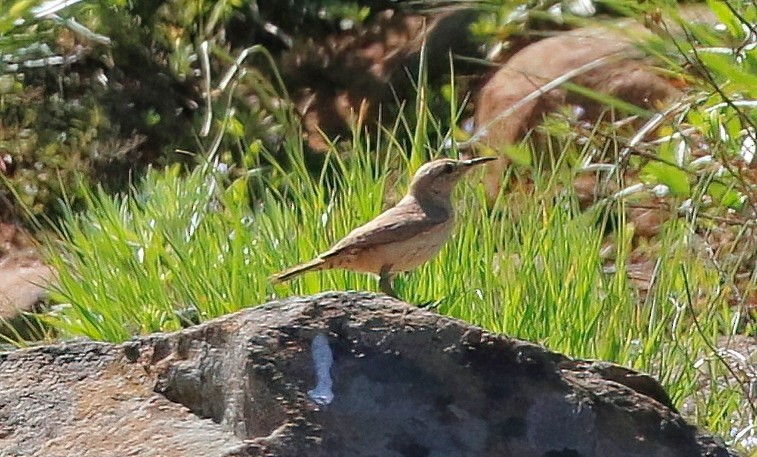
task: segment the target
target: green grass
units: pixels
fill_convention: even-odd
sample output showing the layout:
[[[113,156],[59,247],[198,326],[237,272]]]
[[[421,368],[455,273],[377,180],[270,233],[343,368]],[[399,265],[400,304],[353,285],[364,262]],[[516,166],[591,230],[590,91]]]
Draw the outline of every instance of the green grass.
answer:
[[[208,163],[183,176],[176,168],[150,172],[130,196],[110,197],[101,191],[85,192],[88,209],[82,213],[67,212],[61,240],[49,250],[48,259],[61,275],[53,300],[63,305],[45,319],[65,337],[81,335],[104,341],[123,341],[135,335],[181,328],[181,316],[194,312],[202,321],[279,297],[310,294],[328,290],[378,290],[374,277],[341,271],[310,273],[285,284],[274,286],[267,279],[270,274],[316,255],[357,225],[369,220],[405,191],[409,174],[404,152],[394,148],[382,156],[357,143],[354,154],[345,160],[332,153],[328,162],[339,173],[312,177],[306,170],[300,151],[292,150],[292,172],[276,167],[260,169],[232,182]],[[685,222],[672,222],[665,228],[655,282],[643,304],[628,283],[623,266],[628,260],[630,235],[621,223],[614,255],[619,274],[606,274],[599,253],[603,238],[594,214],[579,214],[570,194],[557,193],[549,182],[537,179],[534,196],[506,195],[490,210],[474,175],[455,192],[458,222],[453,238],[435,260],[396,280],[396,291],[410,303],[434,302],[438,311],[513,337],[539,342],[553,350],[575,356],[613,361],[658,376],[678,404],[709,382],[721,386],[710,395],[698,398],[692,412],[696,423],[727,436],[737,424],[743,428],[744,394],[736,387],[722,385],[727,368],[714,357],[706,342],[732,333],[740,319],[717,292],[720,278],[692,255],[686,241],[690,228]],[[248,188],[260,189],[257,199],[250,202]],[[699,359],[706,370],[694,368]]]
[[[59,274],[59,286],[53,291],[54,311],[42,318],[64,338],[79,336],[116,342],[153,332],[180,329],[187,319],[202,321],[277,298],[333,290],[379,290],[374,277],[341,271],[310,273],[283,285],[272,285],[268,279],[271,274],[318,254],[359,224],[365,223],[402,196],[412,171],[440,149],[430,137],[444,137],[444,129],[427,110],[428,93],[422,80],[413,120],[399,118],[393,128],[369,138],[356,133],[348,155],[341,155],[334,146],[320,175],[309,173],[298,137],[286,143],[287,168],[248,154],[255,147],[240,136],[238,155],[262,165],[242,175],[225,173],[213,158],[187,174],[177,168],[149,171],[128,195],[112,196],[101,190],[81,189],[86,209],[79,212],[66,208],[58,239],[50,241],[47,258]],[[730,308],[725,297],[734,277],[700,260],[693,242],[696,220],[674,219],[666,224],[651,257],[655,264],[652,286],[644,297],[631,285],[624,267],[632,262],[632,232],[623,219],[622,202],[611,210],[580,213],[570,192],[556,190],[571,176],[535,174],[533,194],[503,194],[493,208],[487,205],[477,174],[459,186],[455,196],[458,223],[453,237],[435,260],[396,280],[396,291],[410,304],[432,303],[434,310],[513,337],[534,341],[571,356],[613,361],[655,375],[694,422],[735,441],[738,433],[754,436],[754,410],[743,390],[727,381],[730,367],[712,346],[718,337],[756,333],[737,308]],[[737,150],[744,126],[732,112],[729,118],[694,123],[726,154]],[[673,189],[682,180],[693,185],[690,196],[699,202],[709,183],[682,165],[646,171]],[[607,260],[600,255],[606,239],[598,221],[608,218],[618,219],[611,256],[617,273],[606,273]],[[208,157],[222,157],[230,152],[209,148]],[[703,109],[692,101],[689,119]],[[219,122],[217,148],[226,127]],[[727,191],[744,190],[727,180]],[[726,143],[719,131],[735,132]],[[631,166],[642,167],[640,159],[632,156]],[[732,69],[719,61],[723,75]],[[577,157],[586,151],[567,151]],[[451,102],[452,119],[458,111]]]

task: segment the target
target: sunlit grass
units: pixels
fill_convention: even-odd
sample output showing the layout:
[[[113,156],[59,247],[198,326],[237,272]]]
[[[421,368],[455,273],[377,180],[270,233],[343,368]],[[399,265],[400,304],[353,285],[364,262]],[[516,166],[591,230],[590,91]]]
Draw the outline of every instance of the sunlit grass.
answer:
[[[47,259],[58,272],[59,284],[53,292],[54,310],[42,318],[63,338],[83,336],[97,340],[120,341],[158,331],[169,331],[278,298],[334,290],[378,290],[375,277],[340,271],[310,273],[284,285],[271,285],[267,276],[318,254],[359,224],[366,222],[402,196],[412,171],[439,149],[428,137],[447,129],[429,113],[425,68],[420,68],[414,120],[398,118],[393,130],[367,139],[356,132],[350,155],[342,156],[335,147],[326,159],[328,171],[314,175],[308,171],[300,144],[287,144],[287,168],[267,164],[235,179],[211,161],[187,174],[177,168],[150,171],[129,195],[111,196],[102,191],[82,189],[87,209],[81,213],[68,208],[57,240],[50,242]],[[658,238],[652,287],[642,298],[630,283],[624,267],[631,262],[631,229],[625,224],[619,207],[606,214],[580,214],[569,191],[557,192],[552,178],[536,176],[532,194],[505,193],[493,208],[488,207],[475,174],[455,192],[458,223],[454,235],[437,258],[413,272],[397,278],[396,289],[405,300],[510,336],[534,341],[570,356],[608,360],[653,374],[665,385],[674,400],[695,422],[736,442],[750,433],[750,401],[740,388],[729,382],[728,360],[712,348],[715,340],[737,334],[755,335],[755,330],[725,299],[732,278],[708,266],[692,251],[692,223],[680,219],[668,222]],[[748,102],[755,98],[752,81],[755,56],[746,43],[730,54],[689,52],[685,42],[683,55],[695,57],[723,83],[713,85],[737,101]],[[733,154],[750,132],[725,102],[718,110],[688,114],[701,131],[719,139],[721,149]],[[600,252],[606,235],[597,222],[607,215],[618,219],[613,257],[616,272],[608,272]],[[700,41],[712,49],[723,49],[722,37],[698,33]],[[723,4],[711,2],[723,24],[736,24]],[[728,26],[736,44],[748,28]],[[661,169],[659,180],[673,175],[670,167]],[[675,176],[687,182],[689,175],[679,170]],[[402,148],[398,136],[412,139]],[[459,112],[451,100],[451,119]],[[12,27],[8,19],[0,31]]]
[[[169,331],[281,297],[312,294],[327,290],[379,290],[375,277],[342,271],[312,272],[275,287],[268,279],[271,274],[317,255],[355,227],[370,220],[402,196],[412,173],[429,156],[442,155],[442,149],[428,138],[434,134],[444,137],[444,129],[426,109],[423,90],[419,90],[414,123],[401,117],[392,128],[368,138],[355,131],[349,155],[332,148],[322,172],[310,173],[297,138],[286,143],[286,166],[267,160],[240,178],[211,161],[186,174],[177,168],[150,171],[129,195],[112,197],[101,191],[82,190],[88,208],[83,212],[67,211],[58,240],[49,247],[48,260],[59,273],[59,284],[52,297],[60,305],[44,318],[64,338],[78,336],[115,342],[158,331]],[[673,217],[656,239],[652,285],[644,294],[635,289],[625,272],[632,259],[632,228],[624,221],[623,203],[581,214],[570,190],[558,190],[559,174],[535,175],[531,193],[507,192],[490,208],[475,173],[459,186],[454,196],[458,224],[451,240],[434,261],[396,279],[395,290],[407,301],[518,338],[538,342],[555,351],[577,357],[612,361],[656,376],[696,423],[735,441],[739,433],[749,433],[749,398],[737,385],[727,383],[728,369],[711,345],[720,337],[756,331],[727,302],[724,290],[732,279],[703,263],[692,246],[693,223]],[[600,222],[607,218],[617,220],[610,262],[600,254],[607,238]],[[451,106],[451,119],[456,117],[458,108]],[[404,147],[399,137],[410,139]]]
[[[204,320],[280,297],[311,294],[326,290],[378,290],[374,277],[342,271],[312,272],[283,285],[271,285],[268,275],[318,254],[354,227],[371,219],[405,191],[409,175],[405,155],[398,150],[379,156],[356,146],[357,153],[343,160],[332,154],[329,160],[339,178],[309,175],[295,150],[292,172],[274,167],[257,170],[232,182],[209,163],[184,176],[175,169],[150,172],[130,196],[110,197],[101,192],[87,193],[88,210],[67,213],[61,240],[50,249],[48,258],[61,277],[53,298],[62,305],[45,319],[65,337],[83,335],[97,340],[122,341],[139,334],[179,329],[187,317]],[[630,235],[620,223],[614,255],[618,273],[605,273],[599,253],[604,235],[596,222],[601,216],[578,213],[570,193],[556,193],[545,183],[537,182],[532,195],[506,195],[490,210],[476,176],[471,176],[455,193],[458,223],[454,235],[437,258],[415,271],[397,278],[396,289],[409,303],[431,304],[440,312],[510,336],[538,342],[572,356],[612,361],[656,375],[669,390],[674,401],[679,404],[709,379],[723,378],[725,367],[708,358],[706,374],[694,364],[711,352],[704,342],[734,331],[737,317],[717,293],[719,278],[692,256],[686,241],[689,229],[686,223],[671,222],[660,237],[661,250],[653,286],[642,304],[627,280],[623,266],[628,260]],[[724,435],[732,431],[726,419],[743,407],[743,392],[732,386],[725,386],[699,399],[694,410],[697,422]],[[247,192],[249,180],[263,180],[262,192],[252,203]],[[695,307],[687,302],[690,293],[697,294]]]

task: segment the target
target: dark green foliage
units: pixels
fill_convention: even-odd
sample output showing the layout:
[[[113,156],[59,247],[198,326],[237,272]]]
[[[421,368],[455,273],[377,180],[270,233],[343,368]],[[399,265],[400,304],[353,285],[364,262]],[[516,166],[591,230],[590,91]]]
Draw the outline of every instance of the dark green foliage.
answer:
[[[225,132],[220,149],[223,159],[244,169],[254,165],[261,149],[275,154],[291,124],[290,107],[280,97],[285,90],[275,83],[271,65],[254,56],[244,63],[247,73],[236,78],[227,90],[216,91],[217,84],[243,48],[263,43],[275,51],[287,48],[287,38],[301,34],[316,36],[336,30],[345,17],[359,24],[379,2],[304,1],[247,3],[234,0],[219,2],[171,2],[148,0],[125,3],[104,1],[74,5],[57,12],[61,19],[35,18],[33,8],[38,2],[18,3],[0,10],[0,53],[6,58],[0,62],[0,158],[6,162],[0,204],[15,201],[17,215],[21,214],[19,203],[36,215],[55,214],[59,198],[75,199],[76,182],[101,183],[108,191],[122,190],[148,165],[191,160],[191,156],[176,151],[202,152],[219,131]],[[212,121],[206,138],[197,138],[208,104],[204,97],[206,72],[210,74]],[[64,58],[70,63],[62,66],[49,60],[30,68],[30,60]],[[66,18],[73,18],[87,29],[84,33],[65,24]],[[210,68],[200,65],[206,48]],[[12,24],[16,17],[27,18],[23,24]]]

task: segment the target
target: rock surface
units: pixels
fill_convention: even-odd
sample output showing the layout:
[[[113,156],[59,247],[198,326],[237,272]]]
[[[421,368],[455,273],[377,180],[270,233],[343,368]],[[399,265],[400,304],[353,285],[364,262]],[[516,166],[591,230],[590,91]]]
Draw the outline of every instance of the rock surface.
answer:
[[[2,222],[4,216],[0,208],[0,336],[7,335],[29,339],[33,339],[38,332],[33,320],[28,318],[25,313],[35,312],[38,308],[38,304],[46,298],[45,286],[49,285],[55,280],[55,276],[51,268],[44,264],[40,257],[38,246],[33,237],[16,223]]]
[[[23,313],[36,312],[38,304],[46,297],[45,287],[54,281],[54,274],[52,270],[35,257],[10,257],[0,258],[0,335],[20,335],[24,338],[33,338],[36,330],[31,322]]]
[[[503,146],[515,144],[531,129],[541,122],[544,115],[555,111],[561,106],[568,105],[580,108],[579,120],[595,122],[607,108],[607,104],[567,90],[561,85],[547,90],[543,87],[566,75],[575,75],[568,81],[597,93],[606,95],[643,108],[655,110],[658,103],[679,98],[681,94],[672,81],[660,76],[634,43],[639,35],[643,36],[647,33],[643,27],[627,20],[624,25],[615,24],[615,28],[601,27],[588,27],[560,33],[527,46],[513,55],[489,80],[480,91],[475,113],[476,128],[484,134],[483,143],[495,150],[501,150]],[[484,182],[488,198],[493,202],[499,193],[510,160],[505,158],[487,165],[488,169]],[[552,163],[543,157],[534,157],[533,162],[545,165]]]
[[[0,354],[0,455],[72,456],[376,456],[380,457],[465,456],[625,456],[733,456],[716,439],[689,425],[674,411],[664,390],[651,378],[611,364],[572,360],[529,343],[507,338],[378,295],[355,293],[331,293],[309,298],[289,299],[236,313],[174,334],[158,334],[117,345],[88,342],[77,342]],[[333,357],[333,402],[320,408],[307,395],[317,384],[310,345],[317,334],[326,334]]]

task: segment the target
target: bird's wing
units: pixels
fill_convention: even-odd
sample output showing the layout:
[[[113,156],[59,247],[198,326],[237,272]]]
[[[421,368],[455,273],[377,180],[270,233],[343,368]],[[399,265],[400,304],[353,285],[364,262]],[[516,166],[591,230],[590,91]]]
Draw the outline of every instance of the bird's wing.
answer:
[[[430,230],[443,221],[438,218],[431,217],[416,205],[400,205],[392,208],[381,214],[371,221],[355,229],[319,257],[326,258],[337,254],[347,249],[364,249],[388,243],[410,239]]]

